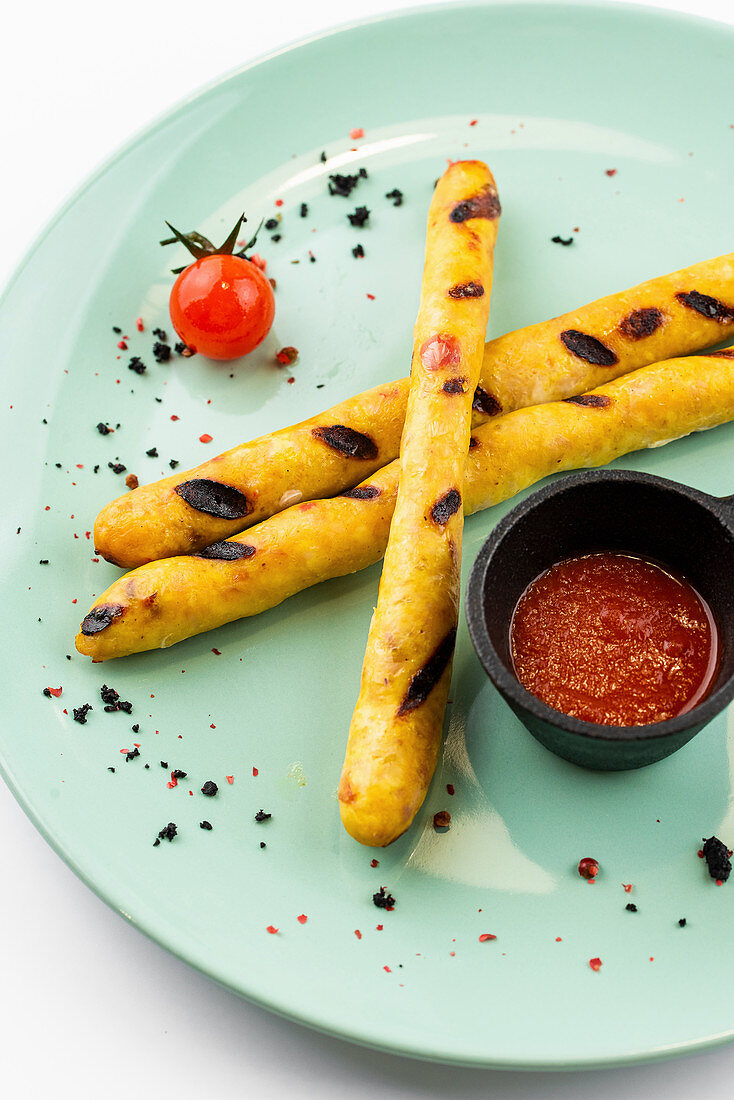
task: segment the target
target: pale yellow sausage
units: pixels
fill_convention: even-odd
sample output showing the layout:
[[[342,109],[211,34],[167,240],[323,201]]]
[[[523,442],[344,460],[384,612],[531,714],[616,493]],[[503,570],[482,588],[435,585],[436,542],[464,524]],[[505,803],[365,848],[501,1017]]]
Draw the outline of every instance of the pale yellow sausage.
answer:
[[[385,552],[400,471],[396,460],[344,496],[294,506],[251,529],[245,536],[212,546],[207,553],[222,555],[245,546],[252,548],[236,560],[190,556],[157,560],[119,578],[98,598],[85,620],[87,632],[77,634],[76,649],[98,661],[163,647],[243,617],[252,616],[321,581],[355,572],[379,560]],[[501,502],[549,474],[605,464],[627,453],[734,420],[734,351],[677,359],[647,366],[592,391],[588,405],[565,401],[520,410],[474,429],[464,485],[465,515]]]
[[[472,403],[482,361],[489,306],[499,205],[492,175],[481,161],[452,163],[437,184],[429,212],[421,300],[414,331],[410,390],[400,451],[399,485],[375,610],[369,630],[359,693],[351,723],[338,793],[342,823],[352,837],[365,845],[386,845],[406,830],[425,797],[438,757],[458,619],[463,521],[462,493],[471,426]]]
[[[158,558],[192,552],[245,529],[285,508],[296,499],[309,500],[333,495],[356,484],[397,456],[407,402],[408,379],[377,387],[341,403],[307,421],[238,446],[196,468],[138,488],[107,505],[98,515],[94,529],[95,546],[106,559],[127,568]],[[509,333],[486,344],[480,381],[474,402],[474,424],[527,405],[561,399],[658,360],[699,350],[724,339],[734,323],[734,252],[655,279],[594,302],[561,317]]]

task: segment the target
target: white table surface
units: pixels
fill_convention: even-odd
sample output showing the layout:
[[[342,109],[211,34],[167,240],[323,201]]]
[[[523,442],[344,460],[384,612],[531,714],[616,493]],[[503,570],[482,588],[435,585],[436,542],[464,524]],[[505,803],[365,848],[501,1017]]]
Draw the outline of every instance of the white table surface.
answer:
[[[445,1097],[564,1098],[644,1097],[648,1100],[710,1100],[733,1095],[734,1045],[672,1062],[611,1070],[553,1074],[467,1070],[425,1064],[359,1048],[280,1019],[221,989],[141,935],[107,907],[73,875],[37,833],[0,780],[0,833],[3,849],[0,906],[0,1094],[10,1100],[33,1098],[115,1100],[119,1097],[173,1095],[179,1100],[249,1096],[303,1098]],[[67,0],[63,2],[10,4],[2,16],[3,55],[0,70],[1,225],[0,284],[4,283],[40,228],[77,183],[140,127],[206,82],[275,47],[344,21],[394,9],[399,0],[283,0],[268,4],[227,0],[209,6],[177,0]],[[687,11],[734,23],[734,0],[643,0],[647,5]]]

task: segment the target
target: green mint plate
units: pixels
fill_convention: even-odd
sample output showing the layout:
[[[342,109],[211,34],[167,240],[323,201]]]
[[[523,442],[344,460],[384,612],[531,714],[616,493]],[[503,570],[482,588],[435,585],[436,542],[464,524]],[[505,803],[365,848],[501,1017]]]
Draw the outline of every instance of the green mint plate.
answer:
[[[89,533],[99,507],[125,489],[117,461],[145,482],[165,475],[173,458],[185,468],[250,437],[298,420],[408,369],[429,195],[448,158],[486,158],[497,178],[503,202],[490,331],[499,334],[732,248],[731,185],[734,162],[734,33],[722,26],[619,5],[451,5],[360,24],[278,52],[198,94],[135,139],[83,187],[42,235],[8,288],[0,308],[4,401],[5,535],[2,542],[6,647],[0,751],[4,776],[27,812],[62,857],[111,906],[163,946],[231,989],[276,1012],[360,1043],[429,1059],[496,1067],[565,1067],[615,1064],[700,1049],[734,1034],[734,885],[717,888],[696,855],[702,837],[716,834],[734,847],[734,729],[723,715],[678,754],[655,766],[629,774],[589,774],[548,754],[530,737],[487,682],[461,625],[443,756],[425,805],[409,833],[387,851],[362,850],[341,830],[335,795],[379,569],[324,584],[269,612],[168,649],[94,666],[72,648],[77,624],[117,570],[95,557]],[[282,215],[280,242],[264,231],[258,246],[278,284],[276,326],[259,351],[231,366],[176,355],[159,365],[151,353],[156,326],[168,330],[169,269],[185,261],[182,249],[158,247],[165,221],[222,238],[243,208],[250,221]],[[734,490],[734,424],[620,461],[721,495]],[[465,539],[465,574],[485,537],[511,503],[469,519]],[[328,174],[369,170],[349,199],[327,194]],[[103,711],[102,683],[133,703],[133,714]],[[592,887],[574,872],[581,856],[598,858],[602,871]],[[371,897],[383,884],[398,900],[392,913],[374,907]],[[300,349],[292,369],[274,361],[283,344]],[[353,229],[345,215],[367,204],[370,224]],[[433,813],[451,811],[450,832],[433,832]],[[179,826],[174,842],[152,843],[168,821]],[[85,701],[94,705],[84,726],[70,716]],[[148,365],[143,376],[127,369],[134,354]],[[199,793],[208,778],[220,786],[215,799]],[[400,207],[384,196],[396,187],[406,196]],[[188,773],[169,789],[172,769]]]

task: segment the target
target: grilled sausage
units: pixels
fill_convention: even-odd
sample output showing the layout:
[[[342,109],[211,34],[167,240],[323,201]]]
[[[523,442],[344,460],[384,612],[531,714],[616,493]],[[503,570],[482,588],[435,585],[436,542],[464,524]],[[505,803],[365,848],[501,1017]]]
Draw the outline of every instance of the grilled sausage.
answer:
[[[409,384],[406,378],[353,397],[304,422],[238,446],[195,468],[138,488],[107,505],[98,515],[94,529],[95,548],[108,560],[127,569],[161,557],[194,552],[215,541],[225,539],[273,515],[297,499],[310,500],[334,495],[360,482],[398,455]],[[473,403],[475,425],[523,406],[562,399],[596,386],[646,364],[698,350],[724,339],[734,323],[734,252],[655,279],[594,302],[561,317],[509,333],[486,344],[481,375]],[[468,286],[456,292],[472,293]]]

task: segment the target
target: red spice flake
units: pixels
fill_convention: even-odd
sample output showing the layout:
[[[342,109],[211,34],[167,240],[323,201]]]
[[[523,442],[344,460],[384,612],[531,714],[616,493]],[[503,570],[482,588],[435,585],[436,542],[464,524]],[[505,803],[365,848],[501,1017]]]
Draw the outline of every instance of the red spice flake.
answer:
[[[386,965],[382,967],[386,972],[390,973],[392,972],[390,967]]]
[[[449,952],[449,953],[451,957],[455,957],[455,951],[453,950]]]
[[[252,773],[253,777],[257,777],[259,773],[259,769],[258,768],[253,766],[252,771]]]
[[[128,349],[128,345],[124,340],[120,340],[117,344],[117,347],[122,350],[126,350]]]
[[[455,791],[453,784],[450,783],[446,785],[446,788],[447,792],[450,796],[454,796]]]
[[[296,379],[292,376],[287,379],[287,383],[290,384],[294,384]]]
[[[173,414],[170,418],[172,422],[173,421],[177,421],[180,419],[178,415]]]
[[[48,695],[52,696],[57,698],[61,696],[62,692],[62,687],[54,688],[49,687],[45,689],[44,694],[48,693]]]
[[[615,176],[617,172],[616,168],[612,169],[607,169],[605,173],[610,178]]]
[[[591,969],[595,971],[599,971],[602,965],[602,960],[598,957],[594,957],[589,960],[589,965]]]
[[[141,316],[136,319],[136,325],[138,333],[144,331],[144,324]]]
[[[278,933],[279,929],[271,925],[267,926],[266,931],[270,934],[274,934]]]
[[[234,783],[234,776],[232,775],[227,775],[226,778],[228,783],[231,785]]]
[[[362,935],[361,931],[358,929],[353,931],[357,939],[360,940],[362,939]]]
[[[375,300],[375,295],[371,294],[372,293],[367,293],[366,297],[370,300]]]
[[[578,873],[582,878],[593,881],[599,871],[599,866],[598,861],[591,857],[586,857],[581,859],[578,865]]]
[[[371,868],[377,868],[375,867],[379,866],[379,861],[375,858],[373,858],[370,863]]]
[[[562,942],[562,938],[560,936],[555,938],[555,942]]]
[[[212,648],[212,653],[216,655],[221,655],[221,651],[216,648]]]
[[[384,927],[381,923],[376,926],[376,930],[381,931],[382,931]]]
[[[204,433],[199,437],[199,441],[206,444],[211,442],[213,438],[210,434]]]
[[[469,125],[472,127],[477,125],[478,121],[479,120],[475,118],[469,122]]]
[[[73,605],[77,603],[77,598],[75,598],[71,601]]]
[[[479,942],[483,942],[492,941],[497,939],[497,935],[487,933],[479,934]]]
[[[278,207],[282,207],[283,205],[283,200],[281,199],[276,199],[274,204]]]
[[[633,885],[634,884],[631,883],[627,884],[622,884],[623,888],[626,893],[630,893],[633,889]]]
[[[357,127],[350,130],[349,135],[350,139],[355,140],[360,139],[364,137],[365,133],[364,129],[361,127]]]
[[[46,505],[48,506],[45,506],[44,510],[48,511],[49,509],[50,511],[50,506]]]
[[[298,357],[298,349],[293,346],[283,346],[276,354],[276,360],[282,365],[289,365],[296,361]]]
[[[723,880],[721,879],[716,879],[715,882],[716,885],[719,886],[723,885]]]
[[[215,729],[216,727],[216,725],[212,723],[210,726],[211,729]]]
[[[302,924],[306,924],[308,917],[304,914],[302,914],[297,917],[298,922]]]
[[[649,959],[650,962],[654,961],[654,957],[652,956],[650,956]]]

